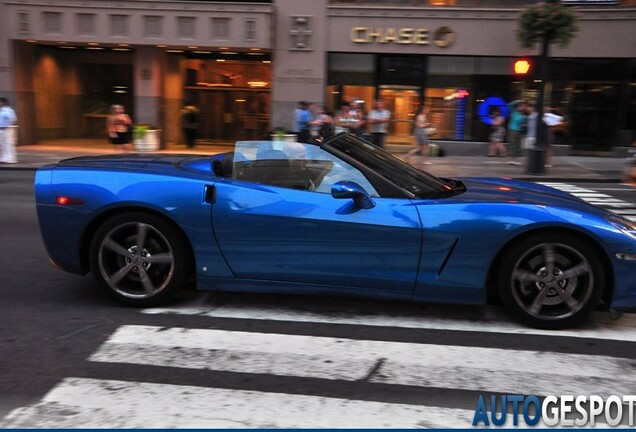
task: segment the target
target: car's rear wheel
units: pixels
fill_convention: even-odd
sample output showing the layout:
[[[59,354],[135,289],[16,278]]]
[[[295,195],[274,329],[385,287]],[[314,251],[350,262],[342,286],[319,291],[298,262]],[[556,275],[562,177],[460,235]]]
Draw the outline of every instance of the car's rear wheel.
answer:
[[[513,246],[504,256],[499,277],[499,293],[504,304],[519,320],[533,327],[552,329],[559,329],[577,325],[594,310],[601,298],[604,282],[604,271],[596,252],[588,243],[569,234],[550,232],[546,232],[522,240]]]
[[[174,226],[160,217],[143,213],[128,213],[112,217],[102,224],[96,232],[91,243],[90,252],[91,269],[100,284],[112,296],[122,304],[141,307],[156,306],[169,300],[175,292],[183,288],[187,279],[186,251],[182,237]]]

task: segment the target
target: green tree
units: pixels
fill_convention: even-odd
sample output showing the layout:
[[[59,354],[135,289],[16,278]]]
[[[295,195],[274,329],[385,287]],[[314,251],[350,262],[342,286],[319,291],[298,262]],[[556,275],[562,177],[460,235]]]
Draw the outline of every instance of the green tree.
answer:
[[[537,129],[536,151],[531,151],[528,160],[528,173],[545,173],[545,151],[547,147],[547,127],[542,120],[544,112],[545,88],[546,83],[549,79],[549,51],[550,45],[556,43],[561,47],[565,48],[578,32],[578,21],[575,11],[565,6],[558,0],[548,0],[529,7],[522,13],[517,32],[517,38],[523,48],[533,48],[537,43],[541,43],[541,51],[539,59],[540,85],[536,104],[537,116]]]
[[[560,47],[565,48],[574,37],[579,30],[577,17],[575,13],[572,9],[565,6],[558,0],[549,0],[531,6],[524,10],[522,14],[517,32],[517,37],[523,48],[533,48],[537,43],[543,42],[546,37],[550,44],[557,43]]]

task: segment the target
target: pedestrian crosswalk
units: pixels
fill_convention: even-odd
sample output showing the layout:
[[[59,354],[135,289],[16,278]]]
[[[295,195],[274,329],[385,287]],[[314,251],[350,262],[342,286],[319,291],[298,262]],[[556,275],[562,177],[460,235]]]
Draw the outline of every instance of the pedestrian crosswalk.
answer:
[[[587,202],[610,210],[625,217],[630,220],[636,221],[636,203],[628,202],[615,197],[602,191],[561,182],[537,182],[540,184],[554,188],[571,194]],[[620,191],[625,189],[616,189]]]
[[[174,307],[143,310],[138,319],[144,322],[120,325],[86,361],[95,373],[64,378],[37,403],[12,411],[0,424],[4,428],[462,428],[471,427],[479,394],[514,394],[546,396],[552,394],[631,394],[636,387],[636,376],[630,373],[636,359],[636,316],[628,314],[620,321],[609,321],[599,312],[588,327],[564,332],[545,332],[522,327],[510,322],[497,307],[483,312],[466,312],[467,308],[437,307],[431,312],[413,305],[344,302],[335,309],[328,299],[301,298],[279,303],[274,295],[260,304],[261,296],[208,294]],[[139,373],[134,379],[123,370]],[[619,342],[626,346],[618,352],[615,348]]]

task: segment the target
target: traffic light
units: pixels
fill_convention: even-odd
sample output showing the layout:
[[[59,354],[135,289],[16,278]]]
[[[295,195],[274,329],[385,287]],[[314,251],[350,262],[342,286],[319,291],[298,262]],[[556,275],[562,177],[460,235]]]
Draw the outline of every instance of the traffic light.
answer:
[[[514,66],[514,73],[517,75],[526,75],[530,72],[531,66],[531,62],[527,59],[519,59],[515,61]]]

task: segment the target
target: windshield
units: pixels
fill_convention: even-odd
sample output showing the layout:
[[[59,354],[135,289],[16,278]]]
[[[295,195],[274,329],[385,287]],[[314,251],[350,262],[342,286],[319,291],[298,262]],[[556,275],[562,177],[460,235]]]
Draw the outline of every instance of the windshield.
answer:
[[[448,195],[459,188],[464,189],[453,183],[448,183],[432,175],[422,171],[396,157],[390,153],[352,135],[342,135],[328,141],[325,145],[349,156],[382,176],[391,182],[418,198],[429,198]]]
[[[353,181],[365,189],[371,197],[381,196],[361,171],[316,145],[296,142],[274,141],[237,141],[232,156],[232,168],[227,170],[224,176],[272,186],[291,188],[320,193],[330,194],[334,183],[341,181]]]

